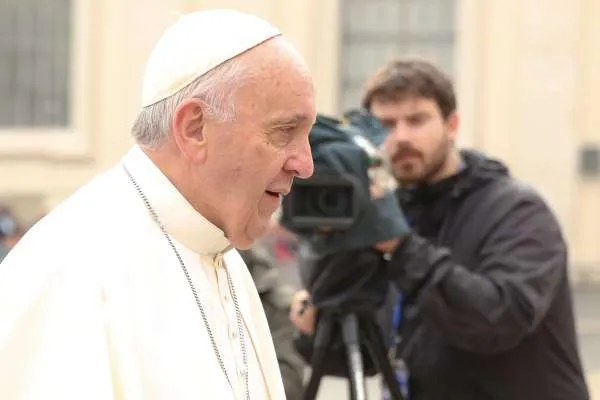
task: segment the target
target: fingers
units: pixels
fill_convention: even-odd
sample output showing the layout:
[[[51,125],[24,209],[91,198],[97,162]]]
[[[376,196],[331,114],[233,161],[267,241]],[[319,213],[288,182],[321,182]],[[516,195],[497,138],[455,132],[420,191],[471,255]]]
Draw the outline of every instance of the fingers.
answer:
[[[313,335],[316,319],[316,308],[310,303],[310,296],[308,292],[303,290],[295,294],[291,305],[289,318],[296,328],[301,332],[307,335]]]
[[[388,240],[382,241],[375,244],[375,249],[383,253],[393,253],[399,245],[401,241],[400,238],[394,238]]]

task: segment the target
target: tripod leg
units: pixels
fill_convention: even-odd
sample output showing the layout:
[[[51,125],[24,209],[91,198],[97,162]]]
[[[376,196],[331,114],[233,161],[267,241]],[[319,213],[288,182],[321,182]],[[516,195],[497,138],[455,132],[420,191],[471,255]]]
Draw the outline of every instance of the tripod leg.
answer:
[[[360,346],[359,329],[357,316],[354,314],[349,314],[343,318],[342,325],[342,335],[346,348],[348,360],[348,364],[351,398],[353,400],[366,400],[366,395],[364,375],[364,368]]]
[[[304,391],[303,396],[303,400],[315,400],[323,373],[323,362],[325,358],[328,345],[330,344],[331,338],[333,331],[333,322],[327,319],[322,319],[317,325],[315,335],[313,353],[311,359],[311,374],[309,382]]]
[[[374,363],[378,371],[382,374],[384,381],[387,386],[393,400],[406,400],[402,394],[393,369],[389,361],[384,343],[381,335],[377,327],[374,322],[366,321],[363,325],[364,332],[367,340],[365,342]]]

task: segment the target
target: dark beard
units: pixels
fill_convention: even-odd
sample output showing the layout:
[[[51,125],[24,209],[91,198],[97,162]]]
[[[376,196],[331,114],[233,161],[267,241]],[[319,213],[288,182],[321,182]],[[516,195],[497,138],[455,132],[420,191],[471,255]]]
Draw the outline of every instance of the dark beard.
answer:
[[[429,182],[445,167],[450,153],[451,145],[450,140],[444,139],[435,150],[432,155],[431,159],[428,163],[424,165],[424,172],[422,176],[414,179],[400,179],[396,177],[399,184],[403,186],[412,186]]]
[[[430,165],[426,166],[425,175],[423,181],[428,182],[430,181],[444,169],[448,160],[450,152],[450,144],[448,141],[444,141],[444,143],[437,149],[433,156]]]

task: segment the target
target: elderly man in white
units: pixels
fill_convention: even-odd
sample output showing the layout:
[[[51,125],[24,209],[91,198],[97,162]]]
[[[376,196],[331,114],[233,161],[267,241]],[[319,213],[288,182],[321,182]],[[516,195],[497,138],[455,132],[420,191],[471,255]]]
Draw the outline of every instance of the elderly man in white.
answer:
[[[114,167],[84,186],[32,228],[0,266],[0,398],[4,400],[114,400],[285,399],[273,345],[259,297],[245,265],[234,248],[247,249],[262,234],[295,177],[310,177],[313,167],[308,136],[316,115],[312,80],[304,61],[276,28],[259,18],[226,9],[187,14],[166,31],[150,55],[143,80],[142,108],[132,131],[138,144]]]

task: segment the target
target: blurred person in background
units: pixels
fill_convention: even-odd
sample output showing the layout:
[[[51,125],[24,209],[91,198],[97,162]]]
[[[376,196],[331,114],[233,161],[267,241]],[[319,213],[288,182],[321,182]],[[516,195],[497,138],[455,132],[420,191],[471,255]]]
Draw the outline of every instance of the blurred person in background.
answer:
[[[3,261],[0,270],[0,399],[108,400],[285,399],[285,392],[265,314],[252,278],[236,249],[248,249],[264,232],[283,195],[290,190],[294,177],[310,177],[313,167],[308,135],[316,117],[313,82],[305,62],[277,28],[257,17],[229,10],[210,10],[183,16],[160,37],[147,62],[142,84],[142,107],[131,131],[137,143],[114,168],[102,173],[50,212],[28,232]]]
[[[252,276],[261,300],[273,339],[287,400],[302,400],[304,378],[306,365],[294,346],[294,341],[297,331],[288,317],[293,296],[298,288],[295,254],[288,246],[296,241],[295,235],[280,226],[278,222],[281,208],[273,216],[265,234],[252,248],[239,251]]]
[[[2,261],[7,254],[14,246],[22,234],[21,229],[15,217],[8,207],[2,207],[0,210],[0,261]]]
[[[304,374],[306,365],[296,350],[293,343],[296,332],[295,327],[288,318],[291,302],[296,288],[283,280],[281,266],[272,253],[276,249],[268,249],[266,243],[260,243],[249,250],[241,250],[240,253],[250,272],[258,291],[266,316],[273,339],[287,400],[302,400]]]
[[[390,279],[400,291],[402,302],[389,306],[395,312],[391,353],[407,365],[411,400],[588,400],[589,396],[580,359],[568,273],[568,250],[559,225],[551,209],[535,190],[513,178],[504,164],[476,151],[458,149],[455,145],[459,124],[454,88],[449,78],[431,63],[414,59],[399,59],[382,66],[367,83],[362,105],[389,131],[383,145],[399,185],[398,202],[411,228],[405,235],[376,246]],[[304,307],[310,296],[305,290],[295,295],[290,317],[300,331],[311,335],[318,313],[314,306]],[[363,249],[329,258],[327,268],[342,268],[355,260]]]

